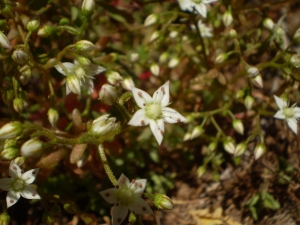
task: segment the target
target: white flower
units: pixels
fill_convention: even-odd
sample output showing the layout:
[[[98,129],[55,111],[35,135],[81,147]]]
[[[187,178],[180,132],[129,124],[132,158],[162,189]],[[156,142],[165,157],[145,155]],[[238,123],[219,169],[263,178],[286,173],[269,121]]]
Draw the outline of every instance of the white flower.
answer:
[[[204,17],[206,17],[207,11],[205,4],[209,4],[213,2],[217,1],[219,0],[178,0],[180,8],[184,11],[188,11],[193,12],[194,10]]]
[[[94,76],[105,71],[106,69],[100,66],[93,64],[86,66],[79,64],[79,62],[75,60],[74,64],[69,62],[62,63],[63,65],[66,69],[68,73],[66,75],[66,73],[60,65],[56,65],[55,67],[57,71],[66,76],[67,76],[66,85],[66,94],[68,94],[71,92],[81,95],[81,91],[80,87],[84,87],[89,90],[87,92],[92,93],[94,89],[94,85],[92,80]]]
[[[122,223],[128,214],[128,209],[136,214],[153,214],[152,210],[146,202],[146,201],[140,197],[143,193],[146,185],[147,180],[143,179],[133,180],[131,183],[129,180],[123,173],[118,180],[115,188],[111,188],[104,191],[100,192],[101,196],[110,204],[114,204],[113,211],[113,225],[118,225]]]
[[[31,184],[35,179],[39,169],[33,169],[28,171],[23,174],[22,175],[21,170],[19,166],[12,160],[10,164],[9,170],[9,174],[12,178],[4,178],[0,179],[0,189],[1,189],[8,192],[6,199],[7,204],[7,208],[13,205],[19,200],[20,196],[21,196],[27,199],[40,199],[39,195],[36,191],[31,185]]]
[[[199,28],[202,37],[206,37],[209,38],[213,37],[213,35],[211,30],[212,29],[208,27],[204,24],[203,24],[201,20],[199,20],[197,26],[198,24],[198,30]]]
[[[137,88],[133,87],[132,90],[134,98],[137,104],[140,108],[132,117],[128,124],[134,126],[145,126],[150,124],[150,128],[156,139],[159,145],[161,143],[163,138],[164,128],[164,122],[170,123],[185,122],[186,118],[176,111],[168,107],[169,103],[169,81],[162,86],[154,92],[153,97],[152,97],[147,93]]]
[[[297,120],[300,116],[300,108],[298,107],[296,107],[296,103],[290,107],[288,107],[288,103],[284,100],[274,95],[274,96],[276,103],[280,110],[276,112],[277,113],[273,116],[278,119],[285,119],[288,125],[295,134],[297,134]]]

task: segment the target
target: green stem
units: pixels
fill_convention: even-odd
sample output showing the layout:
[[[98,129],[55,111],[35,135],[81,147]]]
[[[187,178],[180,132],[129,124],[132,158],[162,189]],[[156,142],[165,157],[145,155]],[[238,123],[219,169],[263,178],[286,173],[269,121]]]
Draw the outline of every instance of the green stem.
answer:
[[[103,165],[104,168],[110,180],[114,187],[115,186],[117,185],[117,181],[108,163],[105,153],[104,149],[102,144],[101,143],[98,147],[99,152]]]
[[[131,119],[131,116],[128,112],[125,107],[118,102],[115,102],[114,105],[121,113],[124,118],[128,121]]]
[[[218,133],[221,133],[225,138],[226,136],[215,120],[213,116],[210,118],[212,122],[216,129],[217,129]]]

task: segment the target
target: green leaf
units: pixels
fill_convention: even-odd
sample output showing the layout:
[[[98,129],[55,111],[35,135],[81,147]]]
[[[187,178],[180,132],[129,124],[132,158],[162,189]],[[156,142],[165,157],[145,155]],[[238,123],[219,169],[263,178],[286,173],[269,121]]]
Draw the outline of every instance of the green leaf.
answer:
[[[275,210],[280,208],[280,206],[279,202],[275,200],[273,196],[268,193],[267,193],[265,198],[263,202],[264,206],[267,208]]]

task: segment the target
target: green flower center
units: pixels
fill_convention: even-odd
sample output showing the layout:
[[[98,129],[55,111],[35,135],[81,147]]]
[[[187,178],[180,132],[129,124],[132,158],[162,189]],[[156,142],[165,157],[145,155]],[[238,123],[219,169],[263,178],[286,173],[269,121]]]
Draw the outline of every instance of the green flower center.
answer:
[[[80,68],[82,67],[77,67],[75,71],[76,78],[77,76],[80,80],[81,79],[86,75],[84,69]]]
[[[133,199],[133,191],[126,187],[122,188],[118,191],[117,196],[118,199],[120,204],[129,204]]]
[[[20,179],[15,179],[17,180],[14,180],[12,184],[12,188],[13,190],[18,192],[19,191],[24,189],[25,183],[24,181]]]
[[[284,108],[283,111],[283,113],[286,118],[290,118],[294,117],[294,108]]]
[[[146,106],[145,108],[146,116],[150,119],[156,120],[157,119],[161,116],[162,112],[162,109],[161,104],[155,103],[151,103],[151,104]]]

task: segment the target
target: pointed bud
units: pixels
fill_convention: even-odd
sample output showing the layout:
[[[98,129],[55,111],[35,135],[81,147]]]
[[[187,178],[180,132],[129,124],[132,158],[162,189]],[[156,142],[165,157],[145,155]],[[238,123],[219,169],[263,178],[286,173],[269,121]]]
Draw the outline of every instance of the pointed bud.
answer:
[[[224,14],[222,18],[222,20],[225,26],[226,27],[230,26],[233,21],[233,19],[232,14],[230,10],[227,10]]]
[[[185,135],[184,134],[183,141],[187,141],[191,139],[191,133],[187,132]]]
[[[127,90],[131,91],[132,87],[136,87],[135,86],[134,82],[131,77],[129,77],[125,78],[122,82],[122,87]]]
[[[197,173],[199,179],[200,178],[205,174],[206,170],[206,166],[203,165],[201,166],[197,169]]]
[[[10,223],[10,216],[5,212],[3,212],[0,216],[0,225],[9,225]]]
[[[274,27],[274,23],[272,19],[268,18],[265,18],[263,21],[263,26],[267,29],[271,31],[272,31]]]
[[[34,138],[36,139],[31,139],[27,141],[21,146],[20,153],[22,156],[29,157],[39,157],[41,155],[43,147],[43,142],[38,139]]]
[[[130,61],[133,62],[137,62],[139,59],[139,54],[137,53],[131,53],[130,56]]]
[[[231,154],[234,154],[235,150],[235,146],[232,140],[230,139],[227,140],[223,142],[223,146],[225,150],[226,151]]]
[[[298,28],[294,34],[293,39],[298,42],[300,41],[300,27],[299,30]]]
[[[217,142],[215,141],[211,142],[208,146],[208,150],[210,151],[212,151],[216,150],[217,146]]]
[[[71,203],[65,203],[63,206],[64,208],[68,213],[75,214],[79,211],[78,210],[76,206],[73,202],[69,202]]]
[[[160,56],[159,58],[159,62],[162,64],[166,62],[167,62],[167,61],[169,57],[169,53],[168,52],[163,52]]]
[[[39,28],[40,24],[40,21],[38,20],[32,20],[28,22],[26,27],[28,31],[34,32],[35,31]]]
[[[193,130],[191,134],[191,135],[190,139],[194,139],[198,137],[202,134],[203,134],[204,131],[202,126],[196,126]]]
[[[164,194],[154,194],[153,198],[153,202],[154,204],[158,209],[169,210],[173,209],[174,206],[173,203],[169,197]]]
[[[244,154],[245,150],[246,152],[247,144],[244,142],[240,143],[236,146],[236,148],[234,154],[235,157],[239,156],[243,154]]]
[[[247,74],[248,78],[253,78],[257,77],[260,73],[258,69],[258,68],[251,66],[247,69]]]
[[[83,40],[76,42],[74,46],[75,46],[75,48],[79,51],[90,51],[94,49],[95,47],[95,45],[91,42],[86,40]]]
[[[23,99],[19,98],[15,98],[13,101],[13,106],[15,111],[19,113],[21,113],[23,111],[24,107],[24,103]]]
[[[296,54],[293,54],[291,58],[290,59],[290,64],[296,68],[299,68],[300,66],[300,55]]]
[[[250,95],[247,95],[244,102],[245,106],[247,110],[251,110],[252,106],[254,102],[254,98]]]
[[[173,58],[169,61],[168,66],[170,68],[175,68],[179,63],[180,62],[178,58]]]
[[[9,19],[15,19],[15,13],[11,6],[10,7],[7,3],[5,6],[1,11],[2,15],[3,15]]]
[[[222,63],[228,59],[228,55],[226,53],[222,53],[220,54],[216,57],[215,62],[215,63],[219,64],[217,63]]]
[[[233,123],[233,128],[239,133],[242,135],[244,134],[244,128],[243,124],[241,120],[234,119],[232,125]]]
[[[10,147],[3,149],[3,150],[0,154],[0,160],[11,160],[17,157],[19,153],[19,149],[16,147]]]
[[[21,123],[17,121],[15,121],[6,124],[0,128],[0,139],[10,139],[14,138],[18,136],[22,133],[23,128]]]
[[[173,39],[177,37],[178,36],[178,32],[176,31],[172,31],[169,33],[169,37]]]
[[[158,65],[159,64],[154,63],[150,66],[150,70],[153,75],[158,76],[160,71],[160,69]]]
[[[235,29],[231,29],[229,33],[230,37],[234,39],[237,38],[237,33]]]
[[[112,131],[115,126],[115,122],[116,118],[113,117],[109,118],[109,114],[105,114],[105,115],[99,117],[95,120],[93,122],[90,131],[97,135],[105,135],[111,131]]]
[[[47,115],[48,113],[48,119],[50,123],[52,126],[53,127],[55,128],[56,126],[56,124],[59,118],[59,114],[57,110],[53,108],[51,108],[49,109]]]
[[[95,10],[95,1],[93,0],[84,0],[82,6],[82,13],[86,16],[90,16],[92,15],[94,10]]]
[[[20,64],[25,64],[28,60],[29,58],[26,52],[22,50],[18,49],[14,51],[12,55],[13,60],[17,63]]]
[[[82,56],[78,56],[76,59],[80,65],[85,66],[90,66],[91,65],[91,61],[87,58]]]
[[[37,35],[41,37],[46,37],[50,36],[53,32],[53,28],[52,27],[48,25],[45,25],[39,29]]]
[[[160,37],[160,32],[158,31],[154,31],[150,37],[150,40],[149,41],[151,42],[155,40],[159,37]]]
[[[3,148],[5,149],[6,148],[14,147],[18,147],[17,143],[19,142],[15,139],[8,139],[6,140],[5,140]]]
[[[158,15],[156,14],[151,14],[145,19],[144,24],[144,26],[150,26],[156,23],[157,23],[158,19]]]
[[[31,72],[31,68],[27,65],[23,66],[19,71],[21,73],[20,77],[19,77],[22,84],[22,85],[26,85],[30,79],[32,73]]]
[[[116,101],[118,97],[117,94],[117,90],[112,86],[108,84],[104,84],[101,88],[100,92],[99,93],[99,98],[103,103],[107,105],[111,105]]]
[[[259,158],[266,152],[266,148],[264,144],[260,143],[261,144],[257,144],[254,151],[255,159],[256,160]]]
[[[0,46],[4,48],[11,48],[11,47],[10,43],[8,39],[4,34],[4,33],[0,31]]]
[[[114,85],[118,85],[123,79],[120,74],[116,71],[107,71],[106,74],[107,79],[110,84]]]
[[[81,93],[81,87],[80,82],[77,76],[74,76],[70,75],[72,76],[67,76],[66,81],[67,87],[74,93],[80,95]]]
[[[244,90],[241,89],[237,91],[235,97],[237,99],[244,97],[245,94]]]
[[[260,75],[256,76],[256,77],[251,79],[252,83],[257,87],[259,88],[263,88],[263,81],[261,75]]]
[[[14,161],[17,165],[22,166],[24,163],[26,159],[26,157],[22,156],[20,157],[16,157],[14,160]]]

